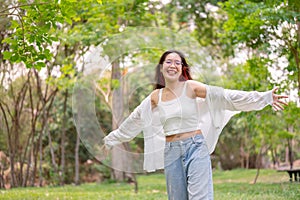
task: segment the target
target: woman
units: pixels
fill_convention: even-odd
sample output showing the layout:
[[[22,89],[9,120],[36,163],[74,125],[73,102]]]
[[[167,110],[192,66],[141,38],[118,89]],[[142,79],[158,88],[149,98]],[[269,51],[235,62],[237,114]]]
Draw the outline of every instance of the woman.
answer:
[[[246,92],[242,91],[228,90],[218,87],[209,86],[191,79],[189,67],[181,51],[171,50],[165,52],[161,57],[156,69],[156,82],[155,89],[133,112],[121,125],[118,129],[111,132],[104,140],[107,148],[119,143],[131,140],[142,130],[144,134],[145,146],[145,152],[144,169],[148,171],[152,171],[156,169],[164,168],[167,184],[168,198],[173,200],[186,200],[213,199],[213,187],[210,155],[213,151],[221,131],[231,117],[237,112],[242,111],[260,110],[268,105],[272,105],[275,110],[282,110],[285,103],[279,99],[288,97],[275,94],[276,89],[265,92]]]

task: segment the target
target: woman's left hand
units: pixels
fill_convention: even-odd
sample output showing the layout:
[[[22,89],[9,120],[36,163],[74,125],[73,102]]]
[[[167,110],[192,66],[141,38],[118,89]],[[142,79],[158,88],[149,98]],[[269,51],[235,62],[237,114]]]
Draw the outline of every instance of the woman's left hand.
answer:
[[[282,110],[284,109],[283,105],[287,106],[288,104],[280,99],[287,98],[289,97],[285,95],[279,95],[275,94],[278,89],[278,87],[275,87],[272,91],[273,102],[272,107],[275,111]]]

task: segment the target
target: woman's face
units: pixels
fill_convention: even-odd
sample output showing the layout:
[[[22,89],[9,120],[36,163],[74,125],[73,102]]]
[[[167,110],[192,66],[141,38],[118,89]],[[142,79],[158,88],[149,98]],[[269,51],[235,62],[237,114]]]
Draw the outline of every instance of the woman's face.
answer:
[[[180,56],[176,53],[171,53],[167,55],[164,61],[162,66],[161,71],[166,81],[178,81],[180,76],[182,73],[182,61]]]

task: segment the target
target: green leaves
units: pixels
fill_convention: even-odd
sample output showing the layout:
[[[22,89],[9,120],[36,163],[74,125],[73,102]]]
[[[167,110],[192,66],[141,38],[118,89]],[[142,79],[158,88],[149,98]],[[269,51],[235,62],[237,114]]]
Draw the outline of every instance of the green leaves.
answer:
[[[224,23],[223,27],[225,31],[221,36],[225,40],[230,40],[231,45],[238,45],[248,49],[258,55],[269,60],[266,64],[270,67],[275,65],[280,66],[282,71],[288,71],[289,73],[284,73],[285,79],[280,81],[282,87],[290,86],[289,90],[297,88],[300,92],[300,81],[299,77],[300,69],[300,62],[298,58],[300,57],[300,34],[299,30],[300,12],[300,5],[299,1],[293,0],[287,0],[283,2],[279,0],[258,1],[252,0],[230,0],[220,4],[228,16],[228,20]],[[283,58],[289,60],[287,65],[278,60]]]
[[[13,53],[8,51],[4,51],[6,52],[3,52],[3,58],[6,60],[8,60],[12,57]]]
[[[76,81],[76,71],[73,65],[71,64],[66,64],[61,67],[59,72],[57,72],[47,78],[47,82],[51,85],[55,85],[59,90],[63,90],[72,88],[74,85]]]
[[[53,57],[48,48],[51,46],[53,41],[58,40],[51,34],[56,27],[55,27],[57,11],[55,5],[52,3],[41,3],[23,4],[21,0],[18,8],[15,10],[11,9],[7,15],[9,17],[13,15],[19,16],[11,20],[11,24],[9,28],[12,32],[12,34],[5,38],[2,42],[8,44],[10,50],[4,52],[4,59],[11,61],[13,63],[17,63],[22,62],[29,68],[33,68],[40,69],[45,66],[46,60],[49,60]]]

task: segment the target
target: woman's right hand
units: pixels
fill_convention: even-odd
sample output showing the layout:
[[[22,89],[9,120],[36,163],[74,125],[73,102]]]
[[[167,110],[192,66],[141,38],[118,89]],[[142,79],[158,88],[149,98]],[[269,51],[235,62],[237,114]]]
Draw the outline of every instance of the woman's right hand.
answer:
[[[288,98],[288,96],[284,95],[280,95],[276,94],[276,92],[278,89],[278,87],[275,87],[272,91],[272,95],[273,99],[272,108],[276,111],[280,110],[284,110],[284,106],[283,108],[284,104],[286,107],[288,104],[280,99]]]

